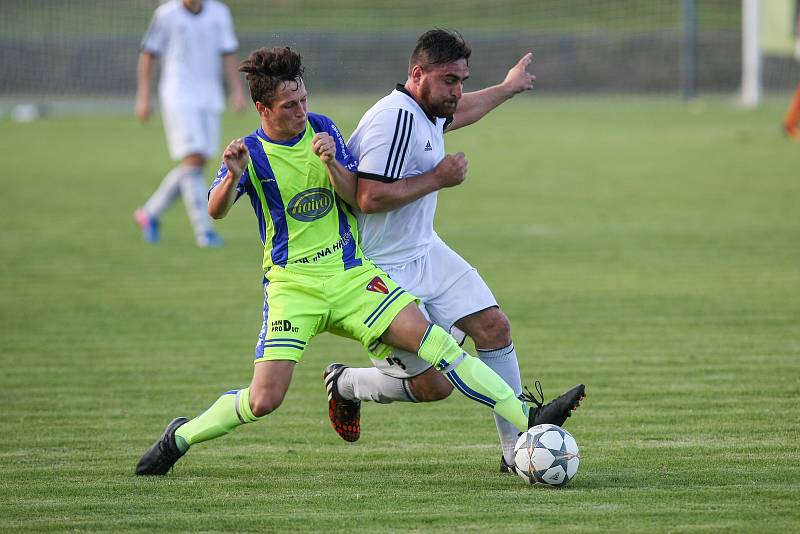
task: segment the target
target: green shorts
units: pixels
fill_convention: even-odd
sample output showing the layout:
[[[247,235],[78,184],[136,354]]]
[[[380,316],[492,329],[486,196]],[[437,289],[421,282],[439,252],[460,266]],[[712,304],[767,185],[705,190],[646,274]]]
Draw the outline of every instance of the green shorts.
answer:
[[[255,351],[255,361],[276,360],[290,360],[299,362],[307,345],[314,336],[325,331],[360,341],[372,357],[383,358],[391,349],[380,341],[380,337],[403,308],[418,299],[405,291],[370,261],[364,261],[364,265],[333,273],[306,271],[273,266],[266,275],[264,310],[264,320]]]

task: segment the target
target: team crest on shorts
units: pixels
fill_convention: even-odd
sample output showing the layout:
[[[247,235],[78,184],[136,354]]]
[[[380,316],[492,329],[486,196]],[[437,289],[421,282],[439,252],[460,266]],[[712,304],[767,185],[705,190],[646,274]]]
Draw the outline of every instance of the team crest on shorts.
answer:
[[[365,288],[370,291],[377,292],[385,294],[388,294],[388,288],[380,277],[375,277]]]

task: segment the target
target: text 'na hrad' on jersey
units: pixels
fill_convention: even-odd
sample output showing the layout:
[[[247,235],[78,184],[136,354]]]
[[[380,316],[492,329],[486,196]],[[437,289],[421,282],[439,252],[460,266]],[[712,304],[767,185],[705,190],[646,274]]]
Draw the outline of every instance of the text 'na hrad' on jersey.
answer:
[[[250,153],[250,161],[237,186],[237,199],[244,194],[248,195],[258,221],[260,237],[265,249],[263,265],[265,273],[273,266],[302,269],[306,266],[334,271],[340,271],[361,265],[364,257],[358,244],[358,228],[353,209],[336,194],[330,181],[325,165],[312,150],[312,140],[315,133],[328,132],[336,141],[336,160],[350,171],[356,172],[358,161],[350,153],[338,129],[330,119],[322,115],[309,113],[305,131],[294,139],[284,142],[270,140],[261,128],[245,137],[244,141]],[[211,187],[212,191],[224,178],[228,171],[224,161]]]
[[[348,143],[349,149],[359,162],[358,171],[359,178],[391,182],[416,176],[432,170],[445,156],[443,133],[450,120],[428,116],[402,85],[398,84],[396,89],[380,100],[364,114]],[[438,192],[432,192],[406,205],[388,212],[366,214],[356,209],[361,235],[362,251],[380,266],[402,265],[424,255],[433,241],[438,238],[433,228]]]

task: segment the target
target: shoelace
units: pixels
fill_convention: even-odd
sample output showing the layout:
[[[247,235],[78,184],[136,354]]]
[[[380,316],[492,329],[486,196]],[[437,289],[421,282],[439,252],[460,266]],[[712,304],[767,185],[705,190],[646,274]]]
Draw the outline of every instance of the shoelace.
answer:
[[[526,390],[518,396],[519,400],[535,404],[537,408],[541,408],[544,404],[544,398],[542,386],[537,379],[535,382],[535,388],[540,398],[538,400],[526,385],[522,387]]]

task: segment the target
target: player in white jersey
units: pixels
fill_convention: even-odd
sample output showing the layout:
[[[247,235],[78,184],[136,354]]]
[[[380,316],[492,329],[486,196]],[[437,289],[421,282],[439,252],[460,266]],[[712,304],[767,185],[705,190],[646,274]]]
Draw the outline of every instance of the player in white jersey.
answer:
[[[469,73],[470,48],[458,33],[435,29],[421,36],[410,59],[408,79],[366,112],[347,145],[359,160],[357,214],[363,252],[400,284],[421,299],[426,314],[436,324],[451,332],[462,343],[466,334],[473,339],[481,359],[510,385],[517,395],[522,395],[520,375],[508,319],[478,272],[439,238],[433,227],[438,190],[461,184],[467,173],[465,154],[445,155],[444,133],[473,123],[516,94],[532,88],[535,77],[526,71],[533,54],[527,54],[511,69],[502,84],[462,95],[462,86]],[[324,375],[329,397],[329,414],[335,428],[360,429],[360,401],[369,400],[381,403],[433,401],[443,399],[460,384],[448,382],[427,363],[414,354],[396,350],[385,360],[373,359],[374,368],[353,368],[331,363]],[[513,448],[520,430],[501,417],[495,417],[502,449],[501,471],[513,471]],[[564,395],[583,397],[583,386],[579,386]],[[340,433],[345,440],[356,441],[358,433]]]
[[[216,154],[220,129],[220,114],[224,109],[223,70],[228,82],[233,108],[242,112],[246,107],[238,70],[238,45],[229,8],[216,0],[170,0],[157,8],[142,42],[137,71],[136,115],[144,123],[151,115],[151,89],[154,66],[157,58],[161,63],[159,98],[171,158],[180,163],[168,173],[151,197],[134,215],[145,240],[151,243],[159,242],[159,220],[164,213],[181,195],[194,230],[197,244],[202,247],[222,245],[222,241],[213,230],[207,211],[207,187],[203,172],[207,159]]]

